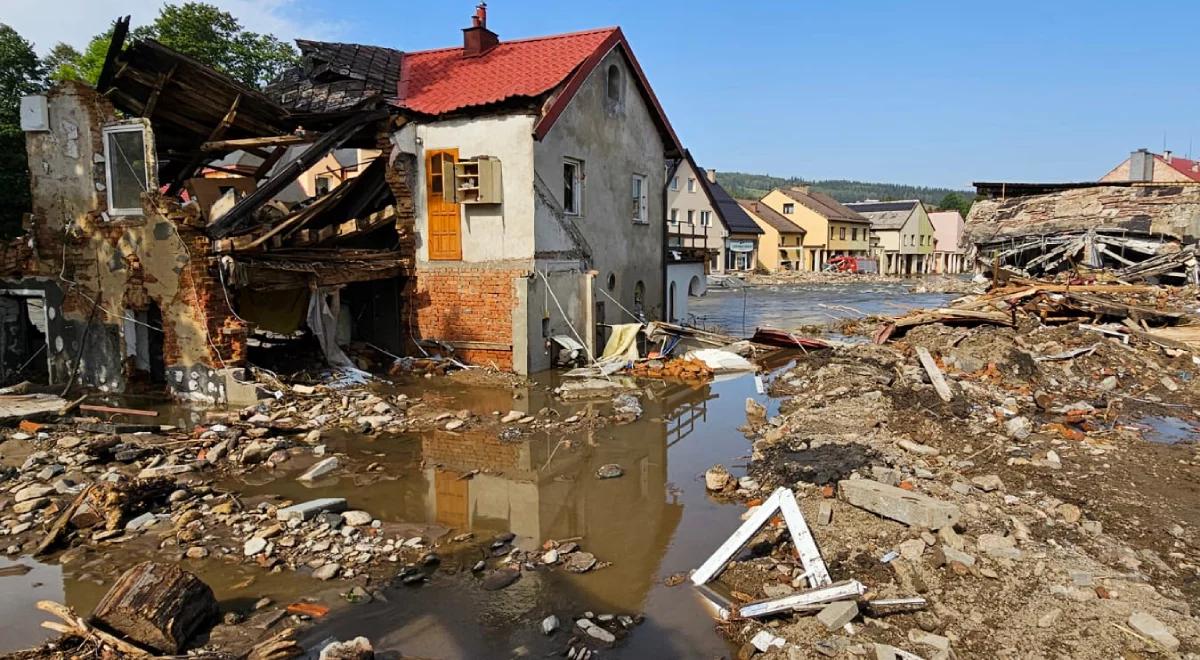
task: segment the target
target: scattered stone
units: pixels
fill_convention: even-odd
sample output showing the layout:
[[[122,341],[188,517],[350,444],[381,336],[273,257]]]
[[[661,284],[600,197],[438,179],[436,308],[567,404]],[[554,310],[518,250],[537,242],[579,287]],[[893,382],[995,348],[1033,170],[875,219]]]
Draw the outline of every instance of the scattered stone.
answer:
[[[559,619],[554,615],[550,615],[543,619],[541,623],[541,628],[543,635],[549,636],[550,635],[557,631],[560,626]]]
[[[373,648],[369,640],[361,636],[345,642],[332,642],[321,649],[319,660],[372,660],[375,656]]]
[[[1016,548],[1015,537],[988,533],[979,536],[976,543],[978,549],[980,553],[996,558],[1011,559],[1017,559],[1021,558],[1022,554],[1020,550]]]
[[[908,639],[915,644],[930,646],[941,652],[945,652],[949,651],[950,645],[950,640],[946,637],[925,631],[918,628],[908,630]]]
[[[773,649],[783,649],[787,643],[785,639],[774,634],[764,629],[759,631],[751,638],[750,642],[759,652],[766,653]]]
[[[342,520],[345,524],[354,527],[364,526],[371,524],[373,517],[369,512],[358,510],[347,511],[341,514]]]
[[[899,544],[898,549],[901,556],[910,561],[918,561],[924,553],[926,546],[925,540],[919,539],[905,541]]]
[[[1004,489],[1003,483],[999,476],[994,474],[992,475],[978,476],[972,479],[972,484],[984,492],[991,492]]]
[[[1052,608],[1041,616],[1038,620],[1037,624],[1039,628],[1052,628],[1062,615],[1062,610],[1058,608]]]
[[[587,618],[581,618],[575,624],[587,634],[603,643],[608,644],[615,643],[616,637],[610,632]]]
[[[705,472],[705,479],[706,489],[709,491],[721,491],[725,489],[730,480],[731,476],[724,466],[720,465],[715,465]]]
[[[859,610],[856,602],[851,600],[846,600],[827,604],[817,615],[817,619],[827,630],[832,631],[838,630],[858,616]]]
[[[345,510],[347,504],[345,498],[320,498],[279,509],[276,515],[278,520],[282,521],[297,520],[308,520],[321,513],[328,512],[340,512]]]
[[[315,481],[339,468],[339,459],[335,456],[323,459],[312,466],[305,472],[297,478],[300,481]]]
[[[817,524],[824,526],[831,524],[833,512],[833,504],[828,500],[822,499],[819,504],[816,519]]]
[[[583,573],[589,571],[597,564],[597,560],[593,554],[585,552],[574,552],[569,555],[564,565],[567,571],[575,573]]]
[[[1079,521],[1082,515],[1080,507],[1069,503],[1065,503],[1057,506],[1057,512],[1063,520],[1069,523],[1075,523]]]
[[[342,566],[336,562],[328,562],[315,569],[312,574],[315,579],[326,581],[335,578],[340,573]]]
[[[509,586],[518,580],[521,574],[519,570],[508,568],[502,568],[494,571],[485,577],[481,584],[481,588],[488,591],[494,591],[503,589]]]
[[[244,543],[243,552],[244,556],[250,557],[256,555],[265,550],[269,542],[265,539],[257,536],[251,538]]]
[[[606,464],[597,469],[596,476],[600,479],[609,479],[621,477],[624,473],[623,468],[617,464]]]
[[[893,519],[911,526],[935,530],[952,525],[957,522],[961,514],[956,505],[931,498],[921,494],[865,479],[843,480],[838,483],[842,496],[848,503],[867,510],[889,519]]]
[[[1173,630],[1151,615],[1143,611],[1135,611],[1128,619],[1129,626],[1142,635],[1146,636],[1170,652],[1176,651],[1180,645],[1180,641],[1175,637]]]

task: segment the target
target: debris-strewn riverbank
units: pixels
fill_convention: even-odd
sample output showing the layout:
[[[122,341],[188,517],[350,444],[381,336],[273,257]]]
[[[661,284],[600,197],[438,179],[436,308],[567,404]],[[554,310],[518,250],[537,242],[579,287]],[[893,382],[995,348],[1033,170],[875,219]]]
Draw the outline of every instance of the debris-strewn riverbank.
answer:
[[[1200,469],[1195,430],[1200,423],[1200,370],[1183,326],[1196,310],[1195,291],[1116,285],[1073,289],[1032,282],[965,299],[941,313],[914,314],[885,325],[858,323],[857,330],[891,342],[808,353],[772,384],[773,393],[787,397],[778,415],[768,418],[751,405],[747,431],[754,444],[748,480],[723,479],[714,468],[715,494],[756,504],[778,486],[794,489],[835,581],[854,579],[867,585],[869,598],[923,596],[929,605],[921,612],[815,617],[807,613],[726,623],[725,632],[752,653],[754,635],[769,658],[887,654],[898,648],[925,657],[1047,657],[1102,658],[1194,654],[1200,647],[1200,623],[1191,615],[1200,602],[1196,531],[1200,523]],[[782,528],[768,528],[721,577],[738,603],[806,589],[799,563]],[[952,512],[953,525],[929,522]]]

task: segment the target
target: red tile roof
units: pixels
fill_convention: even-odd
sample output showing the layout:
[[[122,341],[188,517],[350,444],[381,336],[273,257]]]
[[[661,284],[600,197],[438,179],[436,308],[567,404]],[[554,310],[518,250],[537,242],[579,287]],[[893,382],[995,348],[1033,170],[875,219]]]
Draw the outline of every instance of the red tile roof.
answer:
[[[1194,181],[1200,182],[1200,170],[1197,166],[1200,162],[1198,161],[1172,156],[1169,163],[1163,156],[1155,154],[1155,159],[1176,170]]]
[[[533,98],[551,91],[567,80],[570,74],[619,31],[616,27],[596,30],[503,42],[480,56],[464,57],[460,47],[404,53],[398,92],[400,106],[416,112],[437,115],[471,107],[488,105],[517,97]]]

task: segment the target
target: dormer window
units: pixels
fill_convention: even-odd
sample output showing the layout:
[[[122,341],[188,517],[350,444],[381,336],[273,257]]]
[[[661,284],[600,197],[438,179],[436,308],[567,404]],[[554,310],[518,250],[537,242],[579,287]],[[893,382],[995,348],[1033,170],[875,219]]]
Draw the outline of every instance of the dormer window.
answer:
[[[616,64],[610,64],[607,69],[607,97],[610,103],[620,103],[622,97],[623,87],[623,82],[621,70]]]

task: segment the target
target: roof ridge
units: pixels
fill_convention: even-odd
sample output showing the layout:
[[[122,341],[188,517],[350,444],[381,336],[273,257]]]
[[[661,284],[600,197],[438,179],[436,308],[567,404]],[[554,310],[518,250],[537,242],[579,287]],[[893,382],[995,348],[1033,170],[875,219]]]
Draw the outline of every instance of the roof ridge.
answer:
[[[610,33],[619,30],[619,26],[607,26],[609,27],[596,28],[571,32],[498,41],[497,47],[512,44],[551,40],[603,33]],[[404,51],[406,56],[437,53],[451,51],[462,50],[462,46],[449,46],[431,49],[408,51]]]

